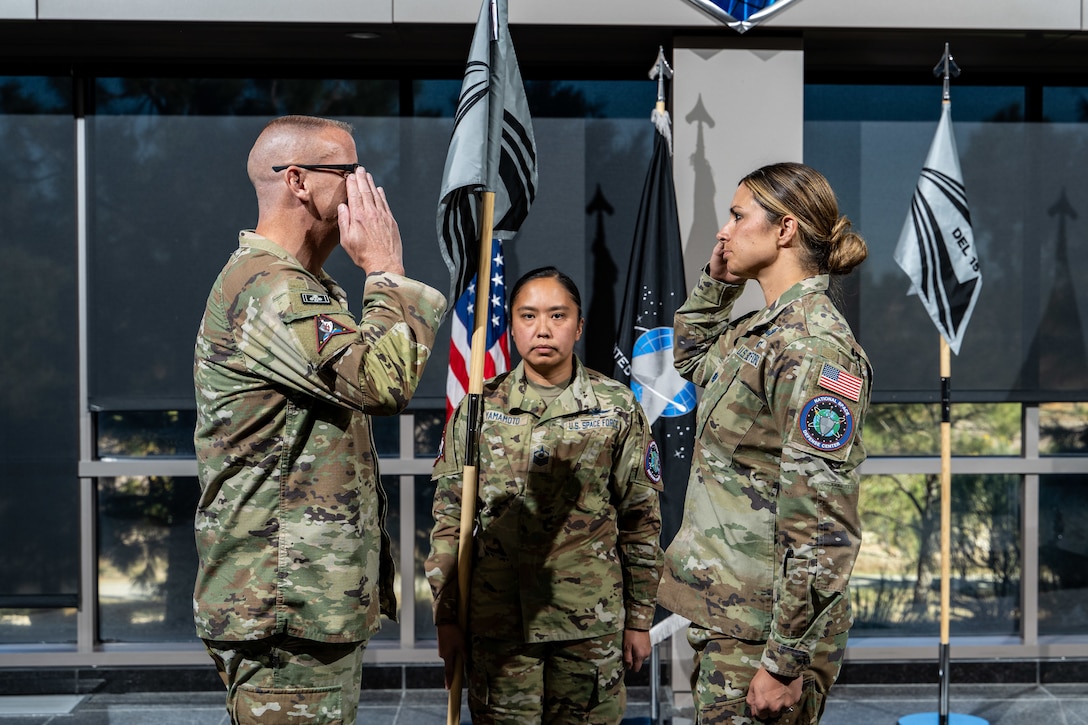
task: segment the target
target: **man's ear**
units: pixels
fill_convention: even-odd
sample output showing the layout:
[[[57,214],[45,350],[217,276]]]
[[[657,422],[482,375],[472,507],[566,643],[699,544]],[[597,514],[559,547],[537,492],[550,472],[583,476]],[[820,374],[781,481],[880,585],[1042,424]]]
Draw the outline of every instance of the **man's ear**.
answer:
[[[293,168],[288,168],[284,174],[284,182],[288,189],[290,194],[302,200],[309,200],[310,191],[305,182],[305,178],[299,169]]]

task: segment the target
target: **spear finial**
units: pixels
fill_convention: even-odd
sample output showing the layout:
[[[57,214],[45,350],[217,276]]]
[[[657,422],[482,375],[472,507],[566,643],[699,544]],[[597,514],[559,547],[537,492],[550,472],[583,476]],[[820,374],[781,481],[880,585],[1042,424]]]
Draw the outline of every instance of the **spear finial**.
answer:
[[[659,46],[659,53],[657,59],[649,72],[649,78],[658,80],[657,110],[664,113],[665,107],[665,97],[664,84],[665,80],[673,78],[673,71],[666,59],[664,53],[663,46]]]
[[[949,44],[946,42],[943,56],[935,67],[933,72],[936,77],[943,77],[943,93],[942,100],[946,102],[950,101],[950,77],[958,77],[961,71],[955,62],[951,54]]]

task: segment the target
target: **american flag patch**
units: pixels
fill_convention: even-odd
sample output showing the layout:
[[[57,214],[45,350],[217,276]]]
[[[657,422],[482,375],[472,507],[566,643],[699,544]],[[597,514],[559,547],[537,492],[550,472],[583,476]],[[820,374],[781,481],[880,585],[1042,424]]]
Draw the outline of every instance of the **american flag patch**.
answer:
[[[859,400],[862,383],[862,379],[856,376],[841,370],[829,364],[825,363],[822,369],[818,382],[820,386],[845,396],[855,402]]]

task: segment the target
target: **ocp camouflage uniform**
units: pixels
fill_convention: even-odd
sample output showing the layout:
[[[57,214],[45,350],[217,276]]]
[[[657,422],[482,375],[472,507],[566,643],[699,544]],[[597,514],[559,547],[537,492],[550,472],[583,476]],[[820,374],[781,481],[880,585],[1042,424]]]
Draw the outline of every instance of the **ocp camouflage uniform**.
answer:
[[[485,384],[478,481],[477,519],[468,624],[473,643],[469,679],[469,703],[475,722],[619,722],[624,712],[622,629],[648,630],[652,623],[661,564],[659,503],[660,459],[642,410],[627,386],[587,369],[574,357],[575,372],[571,383],[547,408],[524,379],[524,363]],[[431,554],[425,566],[435,598],[435,624],[457,623],[458,599],[456,568],[467,406],[460,405],[445,432],[442,451],[432,473],[436,484]],[[549,671],[548,692],[526,691],[514,673],[495,664],[524,656],[531,659],[545,652],[559,665],[580,662],[574,671]]]
[[[195,518],[199,565],[194,596],[195,625],[219,665],[237,656],[242,642],[305,642],[360,647],[379,626],[381,613],[395,620],[394,567],[384,523],[388,503],[380,481],[368,414],[393,415],[405,407],[423,372],[445,304],[442,294],[420,283],[391,273],[372,274],[366,279],[361,323],[348,312],[344,291],[323,272],[315,276],[278,245],[254,233],[241,232],[239,249],[231,256],[211,290],[197,339],[194,370],[197,402],[196,452],[202,493]],[[235,707],[275,710],[246,684],[231,682],[230,698]],[[296,718],[291,722],[339,722],[340,712],[325,701],[324,716]],[[303,693],[297,711],[306,712],[315,693]],[[343,712],[353,722],[356,702],[343,702]],[[248,700],[234,704],[239,686]],[[292,691],[284,681],[277,695]]]
[[[697,434],[682,526],[666,553],[659,603],[694,622],[688,637],[697,651],[693,688],[701,723],[753,723],[744,702],[748,684],[761,663],[770,672],[789,677],[805,675],[806,695],[790,717],[775,722],[818,722],[826,692],[837,677],[851,617],[847,585],[862,538],[858,513],[859,467],[866,454],[859,434],[870,399],[872,371],[869,361],[827,293],[828,276],[810,277],[793,286],[769,307],[730,323],[729,312],[743,288],[714,280],[704,271],[696,288],[675,317],[675,365],[684,377],[705,388],[697,413]]]

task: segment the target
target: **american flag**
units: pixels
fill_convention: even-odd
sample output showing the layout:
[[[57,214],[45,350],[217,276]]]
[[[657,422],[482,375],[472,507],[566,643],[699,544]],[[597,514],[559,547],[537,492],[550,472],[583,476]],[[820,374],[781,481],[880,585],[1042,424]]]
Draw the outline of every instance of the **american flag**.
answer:
[[[469,285],[457,301],[453,311],[446,396],[447,419],[467,392],[469,386],[468,375],[471,336],[474,325],[474,320],[477,280],[475,274]],[[485,380],[508,370],[510,366],[510,360],[505,303],[504,261],[501,240],[493,238],[486,346],[483,376]]]
[[[839,393],[849,398],[855,402],[859,400],[863,379],[825,363],[821,372],[818,382],[822,387]]]

